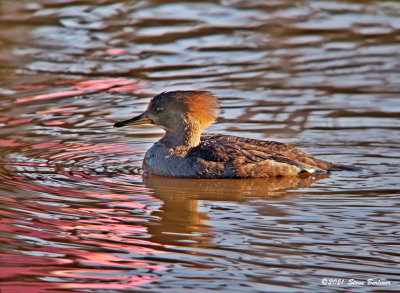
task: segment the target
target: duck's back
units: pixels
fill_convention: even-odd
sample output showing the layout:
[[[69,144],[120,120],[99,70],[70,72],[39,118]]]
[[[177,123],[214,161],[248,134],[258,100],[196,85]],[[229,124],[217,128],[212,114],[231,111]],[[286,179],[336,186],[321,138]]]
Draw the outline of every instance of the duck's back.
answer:
[[[342,170],[341,165],[337,165],[332,163],[317,159],[287,144],[271,141],[265,141],[226,135],[214,135],[208,134],[202,136],[200,145],[191,149],[187,155],[191,159],[202,165],[202,173],[198,177],[214,177],[237,178],[264,177],[278,176],[297,175],[306,172]]]

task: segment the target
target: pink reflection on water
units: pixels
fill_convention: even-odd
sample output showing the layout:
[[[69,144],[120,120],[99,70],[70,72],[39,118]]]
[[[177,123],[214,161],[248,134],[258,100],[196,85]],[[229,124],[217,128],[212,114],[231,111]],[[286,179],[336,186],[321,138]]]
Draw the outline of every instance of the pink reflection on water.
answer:
[[[137,259],[130,257],[124,257],[115,255],[111,253],[102,253],[96,252],[80,251],[81,253],[80,258],[75,261],[80,264],[78,266],[104,266],[109,268],[112,267],[114,268],[114,274],[122,269],[130,269],[135,270],[142,269],[154,271],[157,270],[165,270],[168,268],[162,265],[154,264],[149,264],[148,262]],[[115,246],[110,247],[106,246],[101,249],[108,248],[114,248],[116,253],[122,249],[124,250],[130,245]],[[138,245],[135,249],[131,249],[129,252],[137,254],[137,250],[140,249]],[[144,252],[143,250],[142,254],[152,254],[155,252]],[[79,251],[74,251],[74,253],[79,253]],[[76,271],[71,269],[70,272]],[[127,254],[128,256],[131,254]]]
[[[29,286],[28,287],[27,282],[21,281],[20,282],[16,281],[5,281],[0,284],[0,288],[2,293],[22,293],[27,292],[27,288],[29,288],[29,293],[54,293],[55,289],[57,293],[62,292],[60,293],[66,292],[70,293],[71,291],[67,290],[67,291],[59,289],[52,285],[47,283],[37,282],[29,282]]]
[[[33,263],[38,266],[41,265],[47,265],[45,266],[54,265],[69,264],[74,262],[72,260],[57,258],[46,258],[38,256],[23,255],[13,254],[0,254],[0,263],[4,264],[8,263],[12,263],[14,265],[24,265],[28,263]],[[13,272],[12,271],[4,270],[0,270],[1,276],[12,275],[16,275],[21,273],[17,271],[17,270]],[[35,270],[35,268],[34,267],[29,270]]]
[[[146,83],[140,83],[136,80],[130,80],[122,78],[105,78],[107,79],[93,80],[81,81],[76,83],[73,87],[80,89],[87,89],[91,91],[105,91],[103,90],[116,91],[116,90],[123,91],[123,89],[128,91],[132,91],[143,90],[142,86]]]
[[[118,55],[125,54],[127,51],[125,49],[115,48],[111,48],[106,50],[106,54],[111,55]]]
[[[4,269],[0,270],[0,279],[3,279],[17,277],[21,275],[27,275],[36,274],[36,275],[40,272],[35,272],[36,267],[27,267],[17,266],[13,267],[11,266],[7,266],[7,269]],[[23,257],[25,256],[7,255],[4,258],[1,254],[0,256],[0,261],[3,262],[14,262],[14,264],[18,264],[18,257]],[[27,260],[25,260],[21,263],[25,264]],[[9,258],[9,260],[6,259]]]
[[[113,92],[122,92],[126,91],[128,92],[132,91],[139,92],[144,92],[148,90],[144,89],[140,89],[139,87],[146,84],[143,83],[140,83],[132,85],[128,85],[112,88],[108,91]]]
[[[60,82],[56,82],[55,85],[69,85],[73,89],[69,89],[57,92],[32,96],[20,98],[16,99],[16,103],[21,103],[58,98],[66,97],[70,97],[82,95],[92,94],[107,90],[112,91],[134,91],[138,92],[140,91],[144,91],[143,87],[144,83],[140,83],[136,80],[131,80],[123,78],[103,78],[105,79],[91,80],[87,80],[79,79],[68,81]],[[25,89],[29,89],[29,85],[24,85]]]
[[[57,160],[64,159],[62,160],[69,159],[88,158],[88,160],[97,159],[96,157],[89,157],[89,153],[104,154],[130,154],[143,150],[139,150],[127,144],[122,143],[108,144],[94,144],[80,143],[76,143],[76,144],[64,146],[62,149],[64,151],[49,156],[49,160],[59,159]],[[101,160],[101,158],[98,159]]]
[[[43,143],[32,145],[31,148],[34,149],[47,149],[47,148],[49,149],[57,147],[62,147],[62,144],[61,144],[57,142],[45,142],[47,143]]]
[[[62,292],[62,288],[75,289],[127,289],[138,288],[142,284],[160,280],[151,274],[155,271],[164,270],[168,267],[143,259],[149,255],[153,256],[165,252],[166,245],[146,240],[150,238],[147,225],[148,217],[157,209],[153,203],[159,202],[144,185],[97,175],[93,176],[82,171],[73,171],[64,167],[66,161],[83,163],[89,168],[94,161],[101,167],[104,161],[109,162],[108,154],[132,154],[136,150],[125,144],[103,144],[48,142],[26,145],[14,140],[0,140],[0,146],[15,147],[22,146],[22,151],[34,151],[40,161],[32,160],[28,157],[25,162],[2,162],[1,166],[8,165],[7,170],[14,168],[15,172],[0,173],[0,182],[6,186],[12,186],[14,190],[24,190],[27,197],[17,194],[17,199],[1,195],[0,203],[5,205],[7,209],[0,209],[0,230],[2,243],[12,243],[12,249],[0,255],[1,271],[1,292],[25,292],[29,286],[29,292]],[[75,110],[79,107],[59,107],[36,112],[43,115],[58,113],[65,114]],[[98,81],[81,81],[72,83],[82,88],[99,89],[105,87]],[[142,182],[139,175],[129,175],[133,182]],[[35,171],[35,168],[46,168],[44,173]],[[59,121],[47,121],[55,125]],[[129,87],[135,85],[125,83]]]
[[[27,123],[32,121],[34,119],[32,118],[28,118],[24,119],[21,119],[9,121],[8,122],[9,125],[14,125]]]
[[[62,125],[66,123],[67,122],[61,121],[47,121],[49,122],[45,122],[42,124],[49,126],[53,126]]]
[[[145,218],[135,215],[152,214],[156,208],[148,207],[146,203],[159,200],[150,196],[150,192],[144,185],[123,183],[107,178],[93,176],[80,172],[72,172],[58,171],[59,176],[64,176],[76,182],[94,183],[99,187],[81,190],[61,184],[47,184],[49,180],[33,180],[22,175],[12,175],[0,174],[3,183],[9,183],[20,189],[38,191],[56,196],[36,201],[35,197],[17,200],[4,196],[0,197],[0,201],[6,204],[11,211],[16,208],[15,212],[8,212],[1,210],[0,230],[5,236],[4,243],[13,243],[13,252],[0,254],[1,272],[1,292],[24,292],[29,286],[29,292],[62,292],[62,289],[135,289],[146,283],[158,281],[157,277],[151,275],[153,271],[166,270],[165,266],[142,259],[148,255],[164,253],[165,245],[145,240],[149,237]],[[63,147],[56,143],[43,143],[34,147],[38,149]],[[72,146],[73,151],[86,150],[98,150],[91,145]],[[50,165],[45,163],[15,163],[16,165],[37,167]],[[113,192],[123,189],[124,193]],[[110,151],[107,147],[99,150]],[[138,176],[132,176],[136,181]],[[54,281],[48,282],[49,277]],[[29,217],[20,217],[24,214]]]
[[[99,90],[100,89],[102,90],[117,86],[124,86],[129,85],[136,84],[139,82],[135,80],[130,80],[122,78],[108,78],[104,79],[96,80],[91,80],[81,81],[73,85],[77,88],[86,88]]]
[[[16,101],[16,103],[20,103],[36,101],[41,100],[57,98],[62,97],[71,97],[79,95],[85,94],[85,91],[83,90],[74,90],[72,91],[67,91],[54,93],[39,95],[30,97],[22,98],[18,98]]]
[[[62,112],[68,111],[72,111],[80,108],[78,107],[68,107],[64,108],[59,108],[46,110],[40,111],[35,112],[38,114],[50,114]]]
[[[0,139],[0,146],[7,147],[12,147],[19,146],[23,145],[23,144],[16,141],[17,140],[9,139]]]

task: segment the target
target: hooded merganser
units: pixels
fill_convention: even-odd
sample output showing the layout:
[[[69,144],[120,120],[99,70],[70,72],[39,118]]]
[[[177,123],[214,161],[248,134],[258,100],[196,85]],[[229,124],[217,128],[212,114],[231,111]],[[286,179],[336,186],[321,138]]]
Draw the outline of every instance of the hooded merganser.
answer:
[[[171,91],[161,93],[152,98],[146,111],[140,115],[131,119],[115,123],[114,127],[120,127],[130,124],[136,125],[148,123],[158,125],[166,131],[165,135],[148,150],[143,161],[143,172],[150,174],[164,176],[194,178],[253,178],[298,175],[303,173],[326,172],[344,170],[353,170],[352,166],[336,164],[317,159],[287,144],[271,141],[265,141],[228,135],[214,134],[202,134],[203,130],[210,126],[216,119],[219,106],[217,99],[210,91]]]

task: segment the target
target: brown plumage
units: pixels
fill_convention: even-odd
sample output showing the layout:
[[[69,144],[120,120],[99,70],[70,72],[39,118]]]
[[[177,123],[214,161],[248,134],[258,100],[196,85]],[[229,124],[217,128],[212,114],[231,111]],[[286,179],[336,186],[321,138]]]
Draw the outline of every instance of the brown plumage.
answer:
[[[144,113],[132,119],[116,123],[115,128],[130,124],[152,123],[160,126],[166,130],[165,136],[152,146],[146,154],[143,163],[143,169],[146,173],[164,176],[198,178],[249,178],[296,175],[303,173],[326,172],[337,170],[352,170],[356,168],[350,166],[340,165],[317,159],[287,144],[270,141],[265,141],[218,134],[214,135],[210,134],[201,135],[202,131],[210,125],[217,117],[218,101],[214,95],[206,91],[173,91],[159,94],[151,100],[147,109]]]

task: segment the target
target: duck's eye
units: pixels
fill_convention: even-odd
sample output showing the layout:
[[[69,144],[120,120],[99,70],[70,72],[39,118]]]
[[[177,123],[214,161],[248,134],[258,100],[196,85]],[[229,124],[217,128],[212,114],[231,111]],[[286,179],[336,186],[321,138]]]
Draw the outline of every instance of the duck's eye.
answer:
[[[161,112],[165,109],[164,108],[163,106],[157,106],[156,109],[156,111]]]

